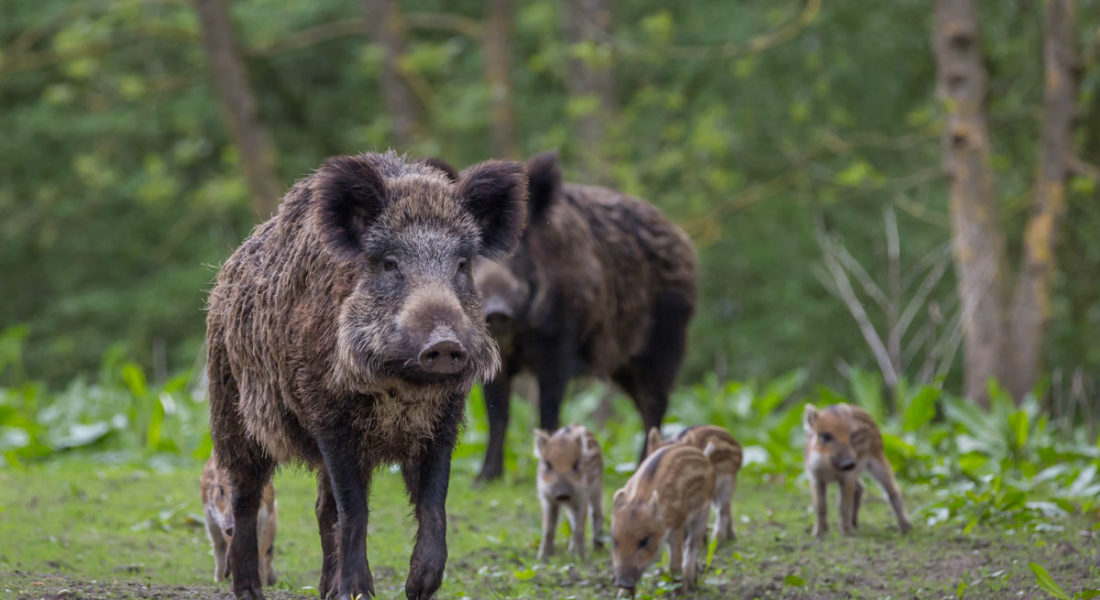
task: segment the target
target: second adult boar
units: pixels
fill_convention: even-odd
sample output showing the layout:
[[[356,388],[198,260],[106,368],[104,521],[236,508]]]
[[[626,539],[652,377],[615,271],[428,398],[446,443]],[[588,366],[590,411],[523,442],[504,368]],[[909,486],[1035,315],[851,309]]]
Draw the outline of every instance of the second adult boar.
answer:
[[[556,152],[533,157],[526,166],[530,183],[528,226],[513,257],[504,263],[480,262],[475,268],[475,279],[482,296],[490,330],[501,348],[503,365],[499,375],[485,384],[484,393],[490,425],[487,453],[478,478],[491,479],[501,475],[512,378],[522,371],[532,372],[537,379],[540,429],[557,430],[561,403],[570,378],[582,375],[607,376],[635,401],[646,431],[660,425],[666,411],[669,396],[685,352],[686,331],[696,305],[697,269],[693,247],[685,234],[647,202],[607,188],[563,183]]]

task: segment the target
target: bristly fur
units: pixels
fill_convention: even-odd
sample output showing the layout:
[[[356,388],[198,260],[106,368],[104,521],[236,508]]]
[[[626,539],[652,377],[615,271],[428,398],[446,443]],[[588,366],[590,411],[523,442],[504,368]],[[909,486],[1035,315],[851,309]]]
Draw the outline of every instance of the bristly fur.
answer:
[[[490,161],[471,168],[464,172],[458,184],[460,197],[464,199],[464,204],[485,232],[496,232],[483,237],[482,243],[486,256],[502,258],[514,251],[525,222],[527,177],[522,167],[516,163],[501,161]]]
[[[445,173],[452,182],[456,182],[459,176],[457,170],[452,165],[441,158],[435,157],[431,157],[422,160],[423,163],[436,168]]]

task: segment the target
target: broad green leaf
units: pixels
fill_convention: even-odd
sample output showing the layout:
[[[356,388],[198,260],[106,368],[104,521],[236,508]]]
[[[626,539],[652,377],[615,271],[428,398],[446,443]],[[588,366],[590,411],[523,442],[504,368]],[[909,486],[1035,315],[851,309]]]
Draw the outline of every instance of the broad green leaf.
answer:
[[[1053,579],[1044,567],[1034,562],[1030,562],[1029,566],[1035,576],[1038,586],[1045,591],[1051,596],[1060,600],[1071,600],[1071,598]]]

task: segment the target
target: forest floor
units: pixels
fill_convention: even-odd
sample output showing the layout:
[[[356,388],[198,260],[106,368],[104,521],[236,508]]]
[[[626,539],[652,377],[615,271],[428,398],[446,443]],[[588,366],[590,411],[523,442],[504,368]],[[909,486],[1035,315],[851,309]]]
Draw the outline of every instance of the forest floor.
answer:
[[[823,541],[811,538],[809,496],[803,481],[766,480],[759,476],[741,480],[733,507],[738,540],[718,547],[698,593],[686,595],[666,576],[666,561],[649,571],[639,588],[639,599],[666,595],[697,598],[1046,598],[1028,564],[1037,561],[1069,594],[1100,583],[1100,536],[1094,517],[1076,516],[1046,532],[1003,530],[980,526],[964,534],[954,525],[924,526],[919,507],[931,500],[933,491],[910,493],[905,499],[914,517],[915,531],[900,536],[889,507],[870,486],[857,535],[844,539],[834,530]],[[24,599],[229,598],[228,586],[212,582],[213,559],[201,520],[198,478],[201,467],[159,469],[104,464],[70,457],[17,469],[0,470],[0,597]],[[476,488],[466,470],[455,470],[449,501],[449,561],[440,599],[487,598],[580,599],[614,597],[608,551],[597,552],[584,561],[574,560],[562,546],[546,565],[534,560],[539,533],[539,510],[532,476],[514,476],[503,482]],[[269,599],[316,597],[320,551],[314,516],[314,478],[309,473],[288,468],[276,476],[279,522],[275,561],[279,582],[266,592]],[[403,587],[415,525],[397,474],[380,472],[372,488],[368,551],[379,598],[404,598]],[[606,499],[626,476],[608,476]]]

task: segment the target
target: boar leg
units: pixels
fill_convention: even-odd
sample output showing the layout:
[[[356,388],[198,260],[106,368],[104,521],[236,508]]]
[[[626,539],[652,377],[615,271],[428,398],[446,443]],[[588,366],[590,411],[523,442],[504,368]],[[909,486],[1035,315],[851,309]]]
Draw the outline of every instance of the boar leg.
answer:
[[[416,540],[410,560],[410,569],[405,588],[408,600],[428,600],[441,587],[447,556],[446,533],[446,511],[445,506],[450,475],[452,453],[457,439],[459,425],[462,421],[465,399],[462,395],[451,399],[430,443],[421,455],[402,465],[402,471],[408,493],[413,504],[418,525]]]
[[[858,515],[861,505],[862,496],[864,491],[864,487],[857,477],[855,493],[852,511],[851,525],[853,529],[858,528]]]
[[[554,500],[542,500],[542,538],[539,549],[538,556],[538,560],[544,560],[553,554],[553,549],[554,537],[559,514],[559,503]]]
[[[224,538],[221,530],[217,525],[214,519],[208,513],[205,517],[207,531],[213,546],[215,563],[214,574],[214,582],[220,582],[228,574],[226,566],[226,554],[228,545]]]
[[[322,469],[318,472],[318,493],[316,505],[316,513],[322,549],[322,561],[321,576],[318,591],[322,598],[336,597],[338,591],[337,582],[338,566],[337,543],[338,527],[338,512],[335,499],[332,493],[328,473]]]
[[[229,545],[229,564],[232,575],[234,596],[239,599],[259,600],[263,598],[259,567],[257,522],[263,487],[270,475],[271,467],[248,472],[243,476],[231,469],[230,476],[233,492],[234,535]]]
[[[813,501],[815,508],[816,519],[813,530],[813,534],[818,537],[824,537],[828,531],[827,516],[827,503],[826,484],[823,480],[811,478]]]
[[[669,533],[668,537],[669,561],[669,573],[674,576],[680,575],[682,571],[683,557],[684,529],[675,529]]]
[[[688,519],[683,559],[684,585],[685,589],[693,589],[696,582],[700,556],[702,556],[706,533],[707,511],[704,507],[694,516]]]
[[[886,493],[893,509],[900,529],[904,533],[908,533],[911,529],[911,525],[906,515],[902,501],[900,491],[895,480],[889,463],[884,455],[871,458],[868,462],[868,469],[871,474],[879,483]]]
[[[574,498],[572,502],[567,506],[567,517],[570,523],[571,537],[569,546],[570,551],[576,554],[583,559],[585,556],[585,541],[586,519],[588,508],[586,499],[582,496]]]
[[[853,519],[856,488],[858,484],[858,476],[852,472],[840,478],[840,505],[839,509],[841,530],[844,535],[849,535],[853,533],[852,524]]]
[[[348,442],[356,439],[355,433],[348,428],[330,424],[323,436],[319,437],[318,444],[329,479],[330,488],[337,509],[338,537],[337,545],[338,579],[338,599],[343,600],[353,598],[360,595],[375,596],[366,550],[366,536],[368,515],[367,490],[369,483],[359,462],[358,445]]]
[[[593,529],[592,538],[594,550],[603,547],[602,535],[603,535],[603,493],[602,476],[596,484],[592,486],[588,500],[588,507]]]
[[[487,481],[501,477],[503,470],[504,445],[509,418],[510,400],[510,387],[511,377],[502,371],[496,378],[483,384],[483,392],[489,424],[489,437],[485,456],[482,467],[477,477],[477,481]]]
[[[717,477],[713,499],[713,509],[717,516],[712,535],[718,541],[734,539],[731,514],[731,499],[733,494],[734,480],[730,477]]]
[[[539,414],[541,428],[547,431],[553,431],[559,428],[560,420],[560,409],[569,379],[569,363],[570,351],[565,343],[558,340],[547,340],[545,346],[546,350],[540,357],[537,369]]]

